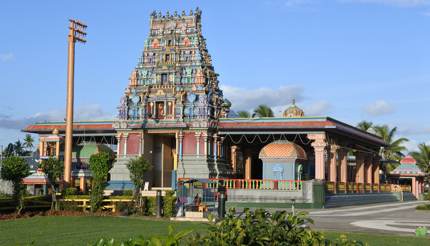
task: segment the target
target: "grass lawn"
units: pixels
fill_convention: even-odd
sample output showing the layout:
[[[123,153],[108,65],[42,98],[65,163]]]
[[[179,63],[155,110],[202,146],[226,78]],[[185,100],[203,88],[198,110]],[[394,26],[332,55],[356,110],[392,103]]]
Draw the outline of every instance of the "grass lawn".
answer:
[[[376,246],[419,246],[430,245],[430,238],[419,238],[412,236],[403,236],[395,235],[381,234],[349,233],[344,233],[328,231],[324,231],[326,238],[331,239],[335,239],[339,237],[339,235],[344,234],[350,239],[359,240],[367,243],[371,246],[375,245]]]
[[[35,245],[87,245],[98,240],[100,237],[113,238],[123,240],[140,235],[147,237],[154,235],[165,235],[169,224],[174,226],[175,230],[201,230],[205,227],[202,223],[184,222],[173,222],[166,220],[149,220],[137,218],[103,217],[96,217],[86,216],[80,217],[42,216],[23,219],[0,221],[0,245],[23,245],[30,244],[33,240]]]
[[[102,237],[122,240],[141,235],[148,237],[155,235],[166,235],[168,226],[172,224],[177,231],[191,229],[195,231],[205,229],[205,224],[189,222],[173,222],[165,220],[146,219],[138,218],[102,217],[93,217],[89,216],[79,217],[53,217],[46,216],[44,217],[35,217],[31,218],[5,221],[0,221],[0,245],[24,245],[29,244],[34,241],[34,245],[87,245]],[[326,237],[332,239],[336,238],[341,234],[347,234],[349,238],[367,242],[371,245],[383,246],[388,245],[392,246],[399,245],[430,245],[430,239],[390,235],[353,233],[343,233],[327,231],[325,232]]]

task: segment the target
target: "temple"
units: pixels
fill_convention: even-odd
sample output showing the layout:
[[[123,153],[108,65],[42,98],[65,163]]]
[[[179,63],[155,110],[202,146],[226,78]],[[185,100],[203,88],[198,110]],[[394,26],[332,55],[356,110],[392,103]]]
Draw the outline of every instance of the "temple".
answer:
[[[192,179],[203,180],[207,187],[217,187],[221,181],[227,187],[230,202],[256,202],[279,203],[295,200],[304,204],[316,204],[323,207],[326,200],[317,194],[325,191],[332,195],[345,194],[383,193],[387,188],[380,184],[380,148],[386,145],[381,138],[329,117],[308,116],[293,102],[280,117],[236,118],[231,110],[232,103],[224,97],[202,33],[201,11],[197,9],[188,13],[163,14],[154,12],[150,16],[150,28],[148,37],[144,43],[144,48],[136,67],[132,69],[128,84],[120,101],[117,118],[107,121],[74,122],[72,184],[86,191],[90,175],[86,158],[102,148],[109,148],[116,154],[116,160],[110,172],[109,189],[116,191],[133,188],[127,167],[128,160],[137,156],[143,156],[154,166],[146,177],[150,188],[177,189],[180,182]],[[61,122],[43,122],[30,125],[23,131],[39,134],[39,151],[41,160],[50,156],[63,159],[65,123]]]

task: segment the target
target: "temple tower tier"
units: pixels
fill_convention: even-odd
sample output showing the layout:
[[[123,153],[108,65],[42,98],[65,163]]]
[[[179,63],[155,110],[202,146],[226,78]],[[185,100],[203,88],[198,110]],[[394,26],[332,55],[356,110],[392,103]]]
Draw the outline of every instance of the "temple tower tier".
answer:
[[[153,12],[150,17],[150,26],[149,35],[144,44],[144,48],[136,66],[131,73],[128,86],[125,91],[118,108],[118,116],[114,126],[118,134],[117,161],[111,171],[111,180],[112,188],[125,187],[130,187],[129,174],[125,164],[131,158],[143,155],[153,166],[150,179],[151,186],[158,187],[174,187],[177,178],[185,177],[206,178],[224,176],[231,172],[219,150],[221,143],[214,134],[219,117],[227,117],[231,103],[223,97],[223,92],[218,88],[219,81],[213,67],[211,58],[208,52],[205,39],[202,34],[201,17],[201,11],[197,9],[189,14],[184,13],[164,14]]]

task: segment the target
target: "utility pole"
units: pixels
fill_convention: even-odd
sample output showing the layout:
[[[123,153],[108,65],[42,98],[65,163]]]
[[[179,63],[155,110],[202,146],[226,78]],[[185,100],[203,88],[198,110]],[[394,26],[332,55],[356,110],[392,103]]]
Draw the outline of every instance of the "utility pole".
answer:
[[[76,41],[83,43],[85,43],[86,30],[87,26],[78,20],[74,20],[70,19],[69,22],[68,47],[68,59],[67,82],[67,90],[66,113],[66,125],[65,140],[64,177],[64,181],[66,186],[70,184],[71,179],[72,159],[72,150],[73,128],[73,117],[74,95],[74,78],[75,46]]]

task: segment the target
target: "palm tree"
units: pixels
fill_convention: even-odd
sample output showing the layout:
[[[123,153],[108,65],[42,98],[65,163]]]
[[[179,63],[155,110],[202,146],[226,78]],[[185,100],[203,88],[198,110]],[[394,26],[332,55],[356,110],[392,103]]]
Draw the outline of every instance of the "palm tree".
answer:
[[[384,140],[387,146],[383,149],[381,153],[383,157],[387,162],[387,164],[385,168],[385,172],[390,172],[395,168],[395,164],[405,155],[401,152],[407,150],[403,144],[409,140],[406,138],[400,137],[402,138],[395,139],[396,132],[398,127],[391,128],[387,125],[380,125],[378,126],[372,126],[376,134]]]
[[[25,149],[26,147],[28,151],[31,151],[34,145],[33,146],[34,140],[30,134],[26,134],[25,138],[24,139],[24,143]]]
[[[238,111],[237,114],[238,117],[241,118],[250,118],[250,113],[247,111]]]
[[[14,147],[15,155],[18,156],[23,156],[24,154],[24,148],[20,140],[19,140],[15,142]]]
[[[357,128],[362,129],[360,130],[366,131],[370,130],[373,126],[373,123],[368,121],[364,121],[366,120],[362,121],[357,124]]]
[[[254,110],[253,117],[273,117],[274,115],[273,111],[272,110],[269,106],[262,104],[255,109]]]
[[[414,151],[409,154],[414,157],[414,158],[417,162],[417,164],[427,175],[430,171],[430,146],[425,144],[426,143],[422,143],[418,145],[419,151]]]

